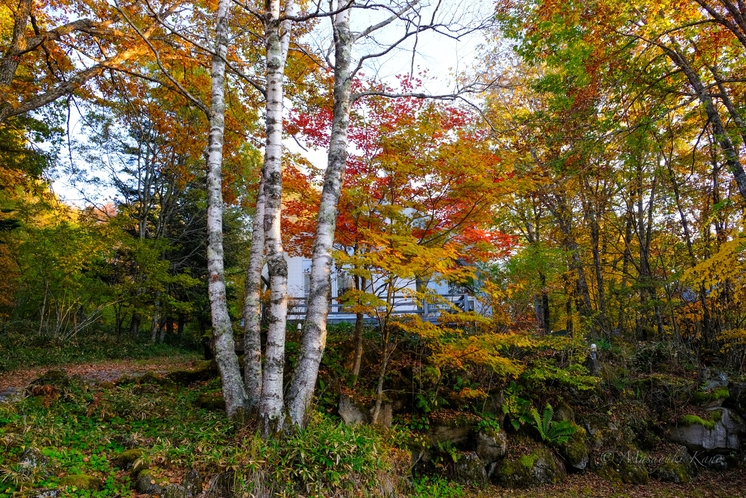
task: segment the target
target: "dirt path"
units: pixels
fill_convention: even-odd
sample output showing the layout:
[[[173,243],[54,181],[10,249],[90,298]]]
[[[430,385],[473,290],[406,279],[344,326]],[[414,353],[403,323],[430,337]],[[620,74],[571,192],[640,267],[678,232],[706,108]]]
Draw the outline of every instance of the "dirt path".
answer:
[[[56,366],[37,367],[29,369],[0,373],[0,399],[23,389],[32,381],[47,371],[52,370],[64,370],[70,375],[79,375],[85,379],[98,382],[111,381],[126,375],[140,375],[148,372],[159,373],[166,373],[173,370],[191,368],[197,360],[193,357],[178,356],[176,357],[163,357],[144,360],[114,360],[101,362]]]

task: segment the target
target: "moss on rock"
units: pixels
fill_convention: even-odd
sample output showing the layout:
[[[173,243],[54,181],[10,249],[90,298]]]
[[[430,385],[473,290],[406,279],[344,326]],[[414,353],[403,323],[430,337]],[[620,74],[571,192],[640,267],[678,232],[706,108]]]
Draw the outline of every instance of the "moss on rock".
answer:
[[[693,398],[694,402],[701,405],[710,405],[714,403],[722,403],[723,400],[729,398],[730,394],[728,387],[722,386],[711,390],[705,391],[698,391],[694,393]]]
[[[134,487],[137,492],[147,494],[161,494],[163,488],[158,478],[157,480],[154,473],[154,469],[143,469],[137,473],[134,479]]]
[[[675,462],[666,462],[651,473],[652,477],[663,482],[667,482],[681,484],[689,483],[691,481],[691,477],[687,468],[684,464]]]
[[[454,464],[453,478],[458,482],[473,486],[482,486],[486,484],[487,478],[484,463],[474,451],[469,452],[459,452],[457,461]]]
[[[507,488],[529,488],[546,484],[554,484],[561,481],[564,477],[564,468],[549,449],[543,446],[536,446],[526,449],[521,453],[509,456],[497,463],[492,478],[498,484]]]
[[[126,450],[116,457],[113,461],[114,465],[125,470],[133,469],[138,460],[140,460],[145,454],[144,450],[137,448]],[[143,470],[144,466],[140,465],[138,469],[134,470],[136,471]]]
[[[179,385],[186,386],[196,382],[206,381],[216,377],[217,377],[218,373],[216,361],[197,361],[193,369],[187,370],[176,370],[166,375],[166,379]]]
[[[678,424],[685,426],[699,425],[709,430],[713,430],[716,424],[721,420],[722,416],[722,412],[718,411],[712,411],[708,419],[704,419],[696,415],[691,414],[682,416],[678,420]]]
[[[102,485],[101,481],[94,477],[82,474],[75,475],[71,475],[64,477],[60,480],[60,487],[74,487],[80,490],[90,490],[95,491],[100,489]]]
[[[599,476],[608,481],[612,482],[628,484],[647,484],[649,481],[649,475],[644,465],[623,460],[616,462],[608,462],[596,471]]]
[[[580,471],[584,470],[587,466],[589,462],[589,450],[586,442],[587,434],[585,429],[579,426],[575,426],[576,430],[569,438],[566,444],[561,447],[560,453],[568,467]]]

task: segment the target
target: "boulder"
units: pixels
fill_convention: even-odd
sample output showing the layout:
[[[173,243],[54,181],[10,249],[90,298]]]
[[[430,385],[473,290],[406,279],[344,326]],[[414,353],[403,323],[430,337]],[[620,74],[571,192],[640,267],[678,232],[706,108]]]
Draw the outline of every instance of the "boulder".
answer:
[[[644,464],[625,459],[619,459],[621,460],[608,462],[596,471],[598,475],[606,480],[614,483],[635,484],[647,484],[649,481],[649,475]]]
[[[680,418],[676,424],[667,430],[667,439],[685,446],[691,451],[708,452],[726,452],[739,450],[741,438],[746,431],[743,419],[734,412],[726,408],[714,408],[709,410],[710,416],[706,418],[691,415]]]
[[[21,455],[18,461],[19,473],[27,479],[37,476],[42,478],[49,476],[49,461],[39,450],[33,447],[28,447]]]
[[[194,495],[188,495],[186,489],[182,486],[174,484],[168,484],[162,491],[161,498],[190,498]]]
[[[206,393],[200,393],[195,402],[195,406],[211,411],[225,411],[226,404],[222,394],[222,392],[208,392]]]
[[[746,383],[729,383],[728,390],[729,396],[724,400],[722,406],[734,410],[743,417],[746,416]]]
[[[142,458],[145,454],[144,450],[137,448],[129,449],[124,451],[115,458],[112,463],[116,466],[124,470],[129,470],[133,469],[135,463]],[[140,468],[134,469],[134,472],[141,470],[145,467],[141,465]]]
[[[678,484],[685,484],[691,482],[691,477],[686,465],[685,464],[672,461],[663,464],[655,469],[650,473],[651,477],[663,482],[668,482]]]
[[[339,403],[338,412],[341,417],[348,426],[367,422],[368,418],[364,410],[356,404],[350,396],[345,394],[341,394]]]
[[[717,386],[710,389],[703,389],[694,393],[693,400],[697,405],[704,406],[710,408],[718,407],[722,406],[724,402],[730,395],[729,390],[727,386]]]
[[[62,492],[57,489],[45,489],[41,490],[35,490],[31,491],[28,495],[23,495],[29,498],[59,498],[62,496]]]
[[[534,446],[506,457],[497,464],[492,475],[493,482],[507,488],[529,488],[549,484],[555,484],[564,479],[566,473],[563,464],[555,458],[551,450],[543,446]]]
[[[198,362],[195,362],[193,370],[178,370],[170,372],[165,376],[168,380],[180,385],[185,386],[198,382],[207,381],[218,376],[219,375],[216,361],[202,361]]]
[[[590,461],[590,456],[589,449],[586,443],[586,431],[582,427],[576,426],[576,431],[571,435],[566,443],[560,449],[560,453],[565,463],[569,470],[582,471],[586,469]]]
[[[503,409],[505,402],[502,392],[497,392],[495,393],[491,393],[482,407],[482,412],[493,416],[499,425],[504,424],[505,412]]]
[[[158,483],[149,470],[141,470],[138,474],[135,480],[134,487],[138,493],[147,494],[162,494],[163,489]]]
[[[185,491],[185,497],[190,498],[197,496],[202,490],[202,482],[201,478],[199,474],[195,469],[190,469],[186,474],[182,480],[181,486]]]
[[[102,486],[102,482],[98,479],[94,477],[82,474],[78,474],[76,475],[69,475],[61,479],[59,483],[61,487],[74,487],[78,490],[86,490],[95,491],[100,490]]]
[[[486,465],[493,463],[505,456],[507,449],[507,439],[504,432],[490,428],[486,428],[479,431],[476,436],[476,454],[482,461]]]
[[[433,445],[447,442],[457,447],[463,447],[468,442],[472,427],[464,426],[436,425],[431,427],[429,435]]]
[[[458,458],[454,464],[453,479],[460,483],[472,486],[482,486],[486,484],[487,480],[487,475],[485,469],[485,464],[473,450],[468,452],[461,452],[457,454]]]
[[[553,420],[558,421],[566,421],[570,422],[575,423],[575,415],[574,411],[570,405],[564,401],[560,401],[558,405],[554,410]]]
[[[375,407],[370,409],[370,418],[374,424],[378,425],[382,427],[391,428],[393,421],[393,408],[391,403],[383,403],[380,410],[379,414],[376,420],[372,420]]]

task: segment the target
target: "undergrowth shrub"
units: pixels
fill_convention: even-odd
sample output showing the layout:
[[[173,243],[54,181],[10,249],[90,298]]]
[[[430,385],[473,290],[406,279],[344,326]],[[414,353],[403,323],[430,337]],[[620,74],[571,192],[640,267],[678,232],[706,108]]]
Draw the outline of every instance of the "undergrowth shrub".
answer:
[[[388,475],[393,469],[392,460],[388,454],[381,434],[373,427],[365,425],[348,426],[321,414],[314,414],[306,429],[291,433],[285,438],[265,442],[255,436],[252,452],[257,459],[251,463],[243,474],[245,491],[257,496],[346,496],[350,495],[377,496],[385,494],[380,488],[382,475]],[[389,488],[397,488],[396,479],[391,479]]]

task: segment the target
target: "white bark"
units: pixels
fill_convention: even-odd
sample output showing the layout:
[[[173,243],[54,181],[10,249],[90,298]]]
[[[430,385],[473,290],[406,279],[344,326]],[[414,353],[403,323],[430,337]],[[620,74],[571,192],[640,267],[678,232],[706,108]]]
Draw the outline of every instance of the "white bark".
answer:
[[[282,175],[282,115],[284,91],[283,80],[290,35],[291,21],[280,22],[280,0],[270,0],[265,20],[266,66],[267,81],[266,138],[263,178],[265,202],[264,223],[265,248],[270,284],[270,303],[268,311],[268,327],[259,415],[264,437],[282,429],[283,395],[283,383],[287,310],[287,282],[288,272],[281,237]],[[294,0],[288,0],[285,9],[286,17],[294,14]]]
[[[352,63],[352,47],[354,39],[350,31],[350,8],[337,13],[333,21],[335,52],[334,83],[334,107],[327,168],[325,174],[321,197],[313,250],[309,299],[299,359],[288,394],[288,411],[293,424],[304,426],[306,411],[311,402],[317,379],[319,366],[326,344],[326,330],[331,294],[331,278],[332,254],[338,209],[338,205],[347,158],[349,115],[351,101]],[[354,0],[346,3],[351,8]]]
[[[239,421],[245,416],[246,395],[240,374],[240,370],[236,354],[232,328],[227,306],[224,272],[222,221],[223,215],[222,184],[222,174],[225,103],[224,89],[225,83],[225,58],[227,51],[228,16],[231,0],[220,0],[217,15],[215,54],[212,59],[211,76],[212,80],[209,141],[208,145],[207,170],[208,216],[207,220],[208,234],[208,289],[210,302],[216,361],[220,372],[227,413],[229,417]]]
[[[264,262],[264,215],[265,207],[264,184],[262,179],[259,187],[253,223],[251,247],[245,287],[245,299],[243,311],[244,323],[244,380],[248,398],[247,409],[252,412],[258,409],[262,389],[261,312],[261,274]]]

